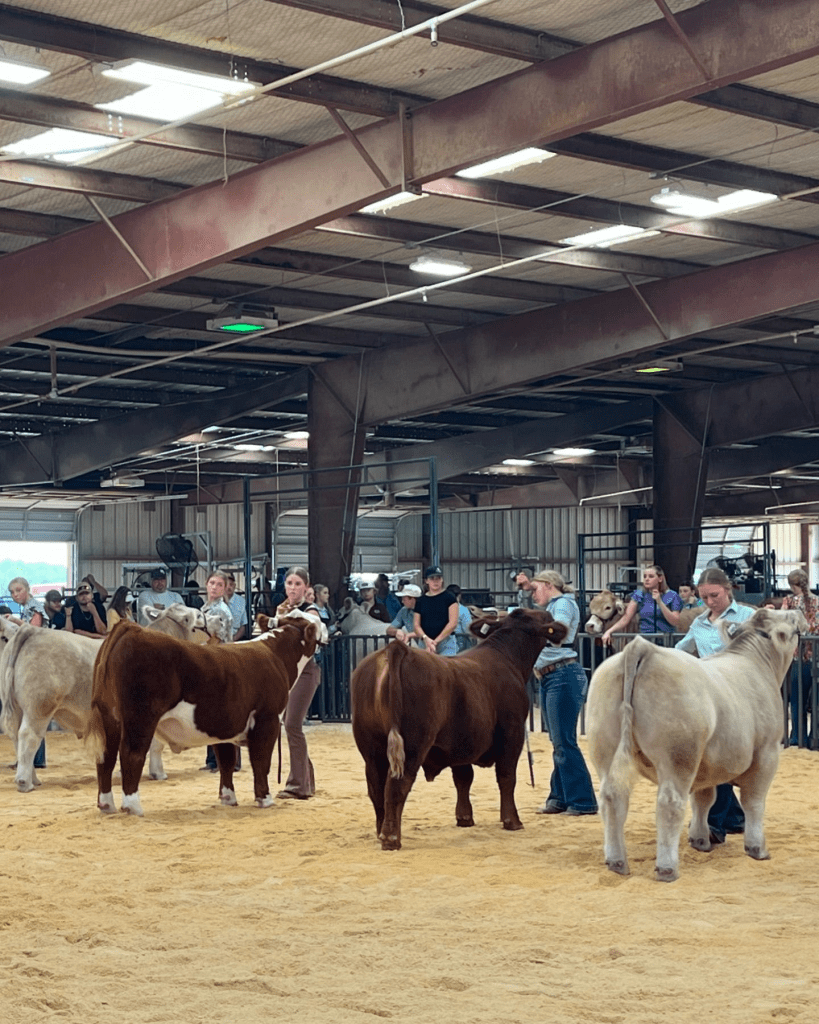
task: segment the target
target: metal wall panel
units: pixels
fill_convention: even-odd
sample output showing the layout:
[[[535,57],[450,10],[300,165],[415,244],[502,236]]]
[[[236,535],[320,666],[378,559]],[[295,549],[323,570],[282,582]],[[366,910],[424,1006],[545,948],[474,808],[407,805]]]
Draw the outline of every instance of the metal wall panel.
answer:
[[[75,540],[76,517],[77,513],[75,509],[36,508],[30,509],[18,507],[0,508],[0,540],[7,541],[71,542]]]

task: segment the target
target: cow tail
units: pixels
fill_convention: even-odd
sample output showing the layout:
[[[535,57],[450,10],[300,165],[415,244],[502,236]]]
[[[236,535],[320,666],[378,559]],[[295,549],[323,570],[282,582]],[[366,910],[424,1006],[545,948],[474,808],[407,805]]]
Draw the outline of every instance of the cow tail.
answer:
[[[403,778],[405,765],[405,750],[404,741],[399,728],[403,717],[403,700],[402,665],[410,649],[405,644],[395,642],[388,645],[386,653],[388,666],[387,685],[388,719],[390,726],[387,739],[387,756],[389,764],[390,776],[397,779]]]
[[[620,739],[612,760],[608,775],[611,784],[620,783],[625,789],[630,790],[634,763],[634,747],[633,728],[634,718],[633,695],[636,678],[643,660],[654,646],[638,637],[629,643],[622,654],[623,662],[623,692],[620,710]]]
[[[22,709],[17,698],[14,682],[16,664],[21,649],[28,639],[35,635],[36,628],[29,625],[22,625],[8,645],[2,662],[3,670],[0,679],[0,701],[2,701],[2,713],[0,717],[0,726],[5,734],[11,737],[15,743],[22,719]]]

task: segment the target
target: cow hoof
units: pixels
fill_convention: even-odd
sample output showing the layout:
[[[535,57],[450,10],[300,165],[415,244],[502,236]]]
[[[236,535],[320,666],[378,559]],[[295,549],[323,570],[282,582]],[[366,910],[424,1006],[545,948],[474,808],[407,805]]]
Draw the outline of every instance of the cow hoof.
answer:
[[[694,849],[700,852],[707,853],[711,852],[714,848],[711,843],[710,839],[701,837],[697,838],[693,838],[689,837],[689,845]]]
[[[678,879],[679,875],[677,870],[674,868],[665,868],[655,867],[654,876],[655,880],[661,882],[672,882]]]
[[[168,777],[166,773],[149,773],[149,779],[155,781],[165,781]]]
[[[16,780],[17,790],[22,793],[33,791],[35,787],[33,783],[27,780],[20,780]]]
[[[138,793],[127,795],[123,793],[122,801],[120,809],[122,813],[129,814],[136,816],[142,817],[144,813],[141,804]]]
[[[401,850],[401,844],[400,839],[396,836],[383,836],[381,837],[382,850]]]
[[[771,859],[767,850],[763,850],[758,846],[751,846],[745,845],[745,852],[754,859],[759,860],[767,860]]]
[[[456,818],[456,825],[459,827],[474,827],[474,819],[471,815],[467,817]]]
[[[102,813],[109,814],[113,814],[117,813],[117,809],[112,792],[109,792],[104,794],[100,793],[98,796],[98,800],[97,804],[98,808]]]
[[[220,801],[223,805],[230,806],[238,806],[238,801],[235,793],[233,790],[223,786],[220,793]]]
[[[503,829],[513,831],[521,830],[525,827],[519,819],[504,819],[502,823]]]
[[[607,868],[613,872],[626,876],[630,874],[630,871],[627,862],[622,860],[616,861],[606,861]]]
[[[269,792],[264,798],[256,798],[255,803],[260,808],[268,808],[273,806],[275,801]]]

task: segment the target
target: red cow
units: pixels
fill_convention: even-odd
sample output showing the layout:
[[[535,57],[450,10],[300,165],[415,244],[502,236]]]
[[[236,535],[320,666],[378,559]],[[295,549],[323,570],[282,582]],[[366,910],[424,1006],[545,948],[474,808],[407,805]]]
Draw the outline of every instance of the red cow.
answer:
[[[474,764],[486,767],[494,764],[501,797],[500,817],[506,830],[523,829],[514,800],[517,765],[525,739],[525,721],[529,708],[526,685],[540,651],[548,642],[560,643],[567,631],[547,613],[518,609],[500,621],[485,618],[474,621],[470,628],[484,643],[455,657],[442,657],[395,643],[364,658],[351,679],[352,732],[365,763],[368,792],[376,813],[376,830],[384,850],[401,849],[401,813],[420,767],[430,782],[446,767],[451,768],[457,792],[456,825],[466,827],[474,825],[470,794]]]
[[[279,716],[286,706],[289,690],[315,651],[321,624],[306,618],[282,620],[278,627],[245,644],[198,646],[124,622],[118,624],[101,646],[95,665],[91,716],[85,742],[96,757],[99,790],[98,805],[105,813],[116,811],[112,789],[112,773],[119,752],[123,788],[122,811],[142,816],[138,787],[144,763],[154,733],[176,752],[195,746],[214,745],[220,770],[220,801],[231,806],[237,803],[233,785],[236,743],[246,743],[254,776],[254,789],[257,806],[268,807],[273,803],[268,784],[272,753],[279,734]]]

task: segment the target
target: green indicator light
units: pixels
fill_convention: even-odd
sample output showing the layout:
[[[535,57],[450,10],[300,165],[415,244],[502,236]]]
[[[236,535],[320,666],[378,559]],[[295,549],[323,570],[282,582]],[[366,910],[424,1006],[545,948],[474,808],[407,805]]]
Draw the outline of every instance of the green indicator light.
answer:
[[[233,323],[221,326],[219,329],[226,332],[241,333],[255,333],[265,330],[265,327],[259,325],[244,323]]]

